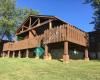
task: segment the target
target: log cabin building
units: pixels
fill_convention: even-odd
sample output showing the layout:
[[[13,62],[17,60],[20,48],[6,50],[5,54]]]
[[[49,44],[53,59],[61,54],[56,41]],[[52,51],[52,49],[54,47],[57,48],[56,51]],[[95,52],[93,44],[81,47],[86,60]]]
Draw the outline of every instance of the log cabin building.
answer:
[[[2,56],[5,57],[5,56],[10,57],[35,57],[34,49],[42,45],[45,51],[44,50],[43,58],[47,60],[51,56],[52,59],[63,59],[64,61],[68,61],[70,59],[82,59],[89,60],[88,53],[88,34],[85,32],[79,29],[78,28],[67,23],[54,16],[40,15],[30,15],[21,25],[17,31],[15,33],[17,37],[23,37],[21,38],[23,39],[12,42],[9,42],[4,44],[3,49]]]

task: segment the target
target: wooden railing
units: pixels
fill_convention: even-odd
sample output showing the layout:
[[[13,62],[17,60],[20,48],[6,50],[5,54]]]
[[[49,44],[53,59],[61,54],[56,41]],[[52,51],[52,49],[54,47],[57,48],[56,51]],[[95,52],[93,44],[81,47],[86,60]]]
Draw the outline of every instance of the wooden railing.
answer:
[[[66,25],[62,25],[57,27],[56,27],[45,31],[44,34],[44,39],[43,40],[44,44],[52,43],[64,41],[67,39],[67,27],[64,26]]]
[[[43,38],[44,44],[59,42],[63,41],[67,41],[78,44],[83,46],[87,46],[88,44],[88,34],[86,32],[82,31],[79,29],[71,25],[60,25],[60,26],[47,30],[44,32],[44,40]]]
[[[75,27],[74,27],[70,25],[66,25],[67,29],[67,41],[78,44],[83,46],[87,46],[88,44],[88,34],[87,33],[80,30]]]
[[[9,42],[7,44],[6,42],[3,46],[3,51],[11,50],[13,43]]]
[[[13,42],[5,43],[3,47],[3,51],[12,50],[12,51],[15,50],[19,50],[24,49],[33,48],[38,46],[38,41],[35,37],[35,39],[27,39],[15,42]]]

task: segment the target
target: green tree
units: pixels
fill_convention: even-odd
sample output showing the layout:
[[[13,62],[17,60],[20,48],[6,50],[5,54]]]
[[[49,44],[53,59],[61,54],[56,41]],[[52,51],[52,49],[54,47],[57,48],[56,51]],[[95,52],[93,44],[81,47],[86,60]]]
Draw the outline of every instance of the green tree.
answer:
[[[0,36],[1,34],[3,38],[4,35],[6,35],[10,41],[12,39],[11,35],[14,34],[15,31],[25,18],[27,16],[31,14],[38,14],[38,12],[31,9],[25,9],[27,8],[22,9],[20,8],[16,8],[16,0],[0,0]]]
[[[85,2],[91,4],[91,6],[92,6],[94,10],[94,14],[93,19],[94,19],[91,23],[95,25],[94,29],[96,30],[100,30],[100,0],[85,0]]]

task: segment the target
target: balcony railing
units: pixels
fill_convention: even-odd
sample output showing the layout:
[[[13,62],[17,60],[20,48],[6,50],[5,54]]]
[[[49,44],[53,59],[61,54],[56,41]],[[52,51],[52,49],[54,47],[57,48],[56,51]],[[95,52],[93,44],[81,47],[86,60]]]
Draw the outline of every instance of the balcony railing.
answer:
[[[70,25],[68,26],[67,24],[66,28],[67,26],[67,41],[78,44],[83,46],[87,46],[88,44],[88,34],[87,33],[80,30]]]
[[[64,41],[67,39],[67,27],[64,26],[66,25],[62,25],[48,30],[47,29],[44,33],[44,37],[45,36],[43,40],[44,44],[51,43],[59,42]]]
[[[12,50],[18,50],[32,48],[38,47],[41,43],[42,42],[45,44],[51,43],[55,43],[64,41],[68,41],[74,43],[84,46],[87,46],[88,40],[88,35],[84,32],[70,25],[60,25],[60,26],[50,29],[49,29],[45,31],[44,32],[42,35],[39,35],[33,38],[29,39],[21,40],[22,41],[13,42],[5,43],[3,49],[3,51]]]
[[[27,39],[19,41],[13,42],[5,43],[3,47],[3,51],[12,50],[13,51],[14,50],[18,50],[32,48],[39,46],[37,45],[39,44],[37,39],[36,38],[34,39]]]

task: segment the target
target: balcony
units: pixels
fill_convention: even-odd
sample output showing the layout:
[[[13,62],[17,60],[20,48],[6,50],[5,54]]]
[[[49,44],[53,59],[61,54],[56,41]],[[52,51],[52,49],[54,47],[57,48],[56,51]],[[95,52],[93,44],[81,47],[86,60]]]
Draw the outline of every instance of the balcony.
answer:
[[[70,25],[60,25],[60,26],[46,30],[45,29],[44,33],[33,38],[29,39],[21,40],[22,41],[13,42],[5,43],[3,47],[3,51],[11,50],[11,51],[15,50],[19,50],[33,48],[38,47],[41,43],[42,40],[44,44],[56,43],[59,42],[66,41],[74,43],[79,45],[86,46],[87,46],[88,42],[88,35],[84,32],[78,29],[77,28]]]

